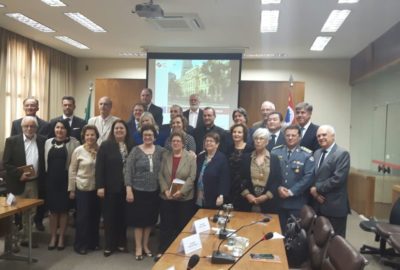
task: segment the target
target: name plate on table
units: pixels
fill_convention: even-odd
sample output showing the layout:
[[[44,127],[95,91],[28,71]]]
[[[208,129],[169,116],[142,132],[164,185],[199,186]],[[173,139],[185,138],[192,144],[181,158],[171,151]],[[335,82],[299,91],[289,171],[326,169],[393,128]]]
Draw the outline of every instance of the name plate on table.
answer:
[[[183,251],[185,254],[186,255],[193,252],[198,250],[202,248],[202,245],[201,240],[199,234],[193,234],[193,235],[183,238],[180,243],[178,252],[179,252]]]
[[[194,221],[192,228],[192,232],[194,232],[198,234],[204,232],[209,231],[210,229],[210,225],[209,221],[207,217]]]
[[[16,204],[16,197],[11,193],[10,192],[7,196],[6,200],[6,204],[9,206]]]

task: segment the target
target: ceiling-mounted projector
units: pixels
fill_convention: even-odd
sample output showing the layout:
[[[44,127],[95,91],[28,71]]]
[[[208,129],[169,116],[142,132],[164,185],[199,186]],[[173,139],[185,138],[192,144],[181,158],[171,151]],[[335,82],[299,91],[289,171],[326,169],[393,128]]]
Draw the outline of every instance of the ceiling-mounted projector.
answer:
[[[153,1],[151,0],[150,1],[149,3],[138,4],[136,5],[134,10],[132,10],[132,13],[136,13],[139,17],[150,18],[157,18],[164,17],[164,13],[162,9],[159,5],[153,4]]]

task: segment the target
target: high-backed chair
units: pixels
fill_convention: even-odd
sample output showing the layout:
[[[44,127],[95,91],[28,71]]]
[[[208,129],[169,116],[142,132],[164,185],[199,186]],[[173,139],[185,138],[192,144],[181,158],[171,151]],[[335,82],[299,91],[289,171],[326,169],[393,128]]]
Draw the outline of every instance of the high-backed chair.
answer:
[[[327,249],[327,253],[325,258],[322,263],[321,270],[362,270],[368,262],[353,246],[340,235],[335,235],[330,241]]]
[[[321,269],[322,262],[325,257],[329,241],[334,235],[334,230],[329,220],[322,216],[316,218],[315,222],[312,227],[308,238],[309,256],[308,268],[315,269]]]
[[[312,225],[317,216],[313,208],[308,205],[304,205],[300,211],[300,225],[302,229],[304,229],[307,233],[309,232]]]
[[[386,248],[386,244],[387,240],[392,233],[400,233],[400,227],[397,225],[400,225],[400,197],[394,204],[391,210],[389,221],[389,223],[381,222],[373,220],[363,221],[359,224],[361,228],[365,231],[371,232],[375,234],[375,241],[380,241],[380,247],[375,247],[364,245],[359,249],[362,254],[378,254],[382,256],[394,255],[394,252],[391,250]]]

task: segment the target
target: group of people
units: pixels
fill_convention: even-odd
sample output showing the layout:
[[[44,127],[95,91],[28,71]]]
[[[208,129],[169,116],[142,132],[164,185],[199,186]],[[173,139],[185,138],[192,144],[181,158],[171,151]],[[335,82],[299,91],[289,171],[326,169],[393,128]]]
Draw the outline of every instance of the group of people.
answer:
[[[98,104],[100,115],[90,118],[88,123],[74,115],[75,101],[73,97],[67,96],[62,99],[63,115],[47,123],[36,116],[39,105],[35,98],[24,99],[25,117],[14,121],[12,136],[6,139],[3,161],[7,170],[7,183],[9,192],[25,197],[37,197],[45,199],[45,208],[38,209],[34,220],[37,228],[41,230],[43,217],[46,210],[50,212],[50,230],[51,236],[48,249],[65,249],[64,237],[71,202],[75,201],[76,214],[74,250],[80,254],[99,249],[99,224],[102,215],[104,226],[104,256],[127,251],[126,230],[128,226],[134,227],[135,255],[137,261],[154,255],[149,246],[149,238],[154,225],[160,220],[160,240],[156,258],[160,257],[198,208],[219,208],[225,203],[232,203],[235,210],[278,213],[283,231],[289,215],[298,216],[303,205],[312,203],[317,213],[329,218],[337,234],[345,235],[347,215],[350,209],[347,196],[346,183],[350,165],[349,153],[335,143],[335,131],[332,126],[324,125],[319,127],[311,122],[312,106],[304,102],[297,105],[295,111],[297,125],[284,125],[282,114],[276,111],[273,103],[267,100],[261,104],[262,119],[251,127],[247,121],[247,111],[243,108],[235,109],[232,115],[234,123],[228,132],[214,124],[216,113],[212,107],[200,108],[200,97],[195,94],[189,97],[190,110],[184,111],[178,104],[170,107],[170,123],[162,125],[162,109],[152,103],[152,89],[146,88],[141,91],[140,102],[133,106],[131,118],[126,122],[111,114],[112,102],[108,97],[100,98]],[[25,165],[33,165],[35,174],[31,175],[18,169]],[[26,243],[26,233],[20,244]]]

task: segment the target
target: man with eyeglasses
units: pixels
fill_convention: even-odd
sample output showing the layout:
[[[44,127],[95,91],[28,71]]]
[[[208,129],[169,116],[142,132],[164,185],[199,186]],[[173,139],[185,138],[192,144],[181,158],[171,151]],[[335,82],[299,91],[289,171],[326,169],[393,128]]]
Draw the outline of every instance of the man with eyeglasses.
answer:
[[[26,116],[31,116],[35,118],[37,122],[37,127],[35,131],[37,135],[38,134],[43,136],[47,138],[49,136],[51,127],[49,123],[39,118],[36,114],[39,109],[39,101],[34,97],[27,97],[23,102],[23,107]],[[40,205],[42,206],[37,207],[37,212],[34,218],[35,225],[36,229],[40,231],[44,231],[45,229],[43,222],[46,210],[44,205]],[[23,119],[23,117],[12,122],[11,136],[20,135],[18,134],[23,134],[23,129],[21,124]],[[39,198],[45,199],[45,189],[44,184],[39,187]],[[17,215],[16,219],[16,223],[19,224],[21,223]]]
[[[32,116],[26,116],[22,118],[21,123],[22,134],[12,136],[6,139],[5,147],[3,156],[3,160],[7,175],[6,181],[7,185],[7,191],[24,198],[38,198],[39,189],[44,186],[44,146],[46,139],[46,137],[37,134],[38,124],[36,117]],[[22,218],[23,230],[20,245],[27,247],[29,234],[28,229],[29,213],[24,213]],[[21,168],[23,166],[28,166],[34,169],[29,171]],[[34,242],[32,245],[33,248],[38,247],[38,244]]]

